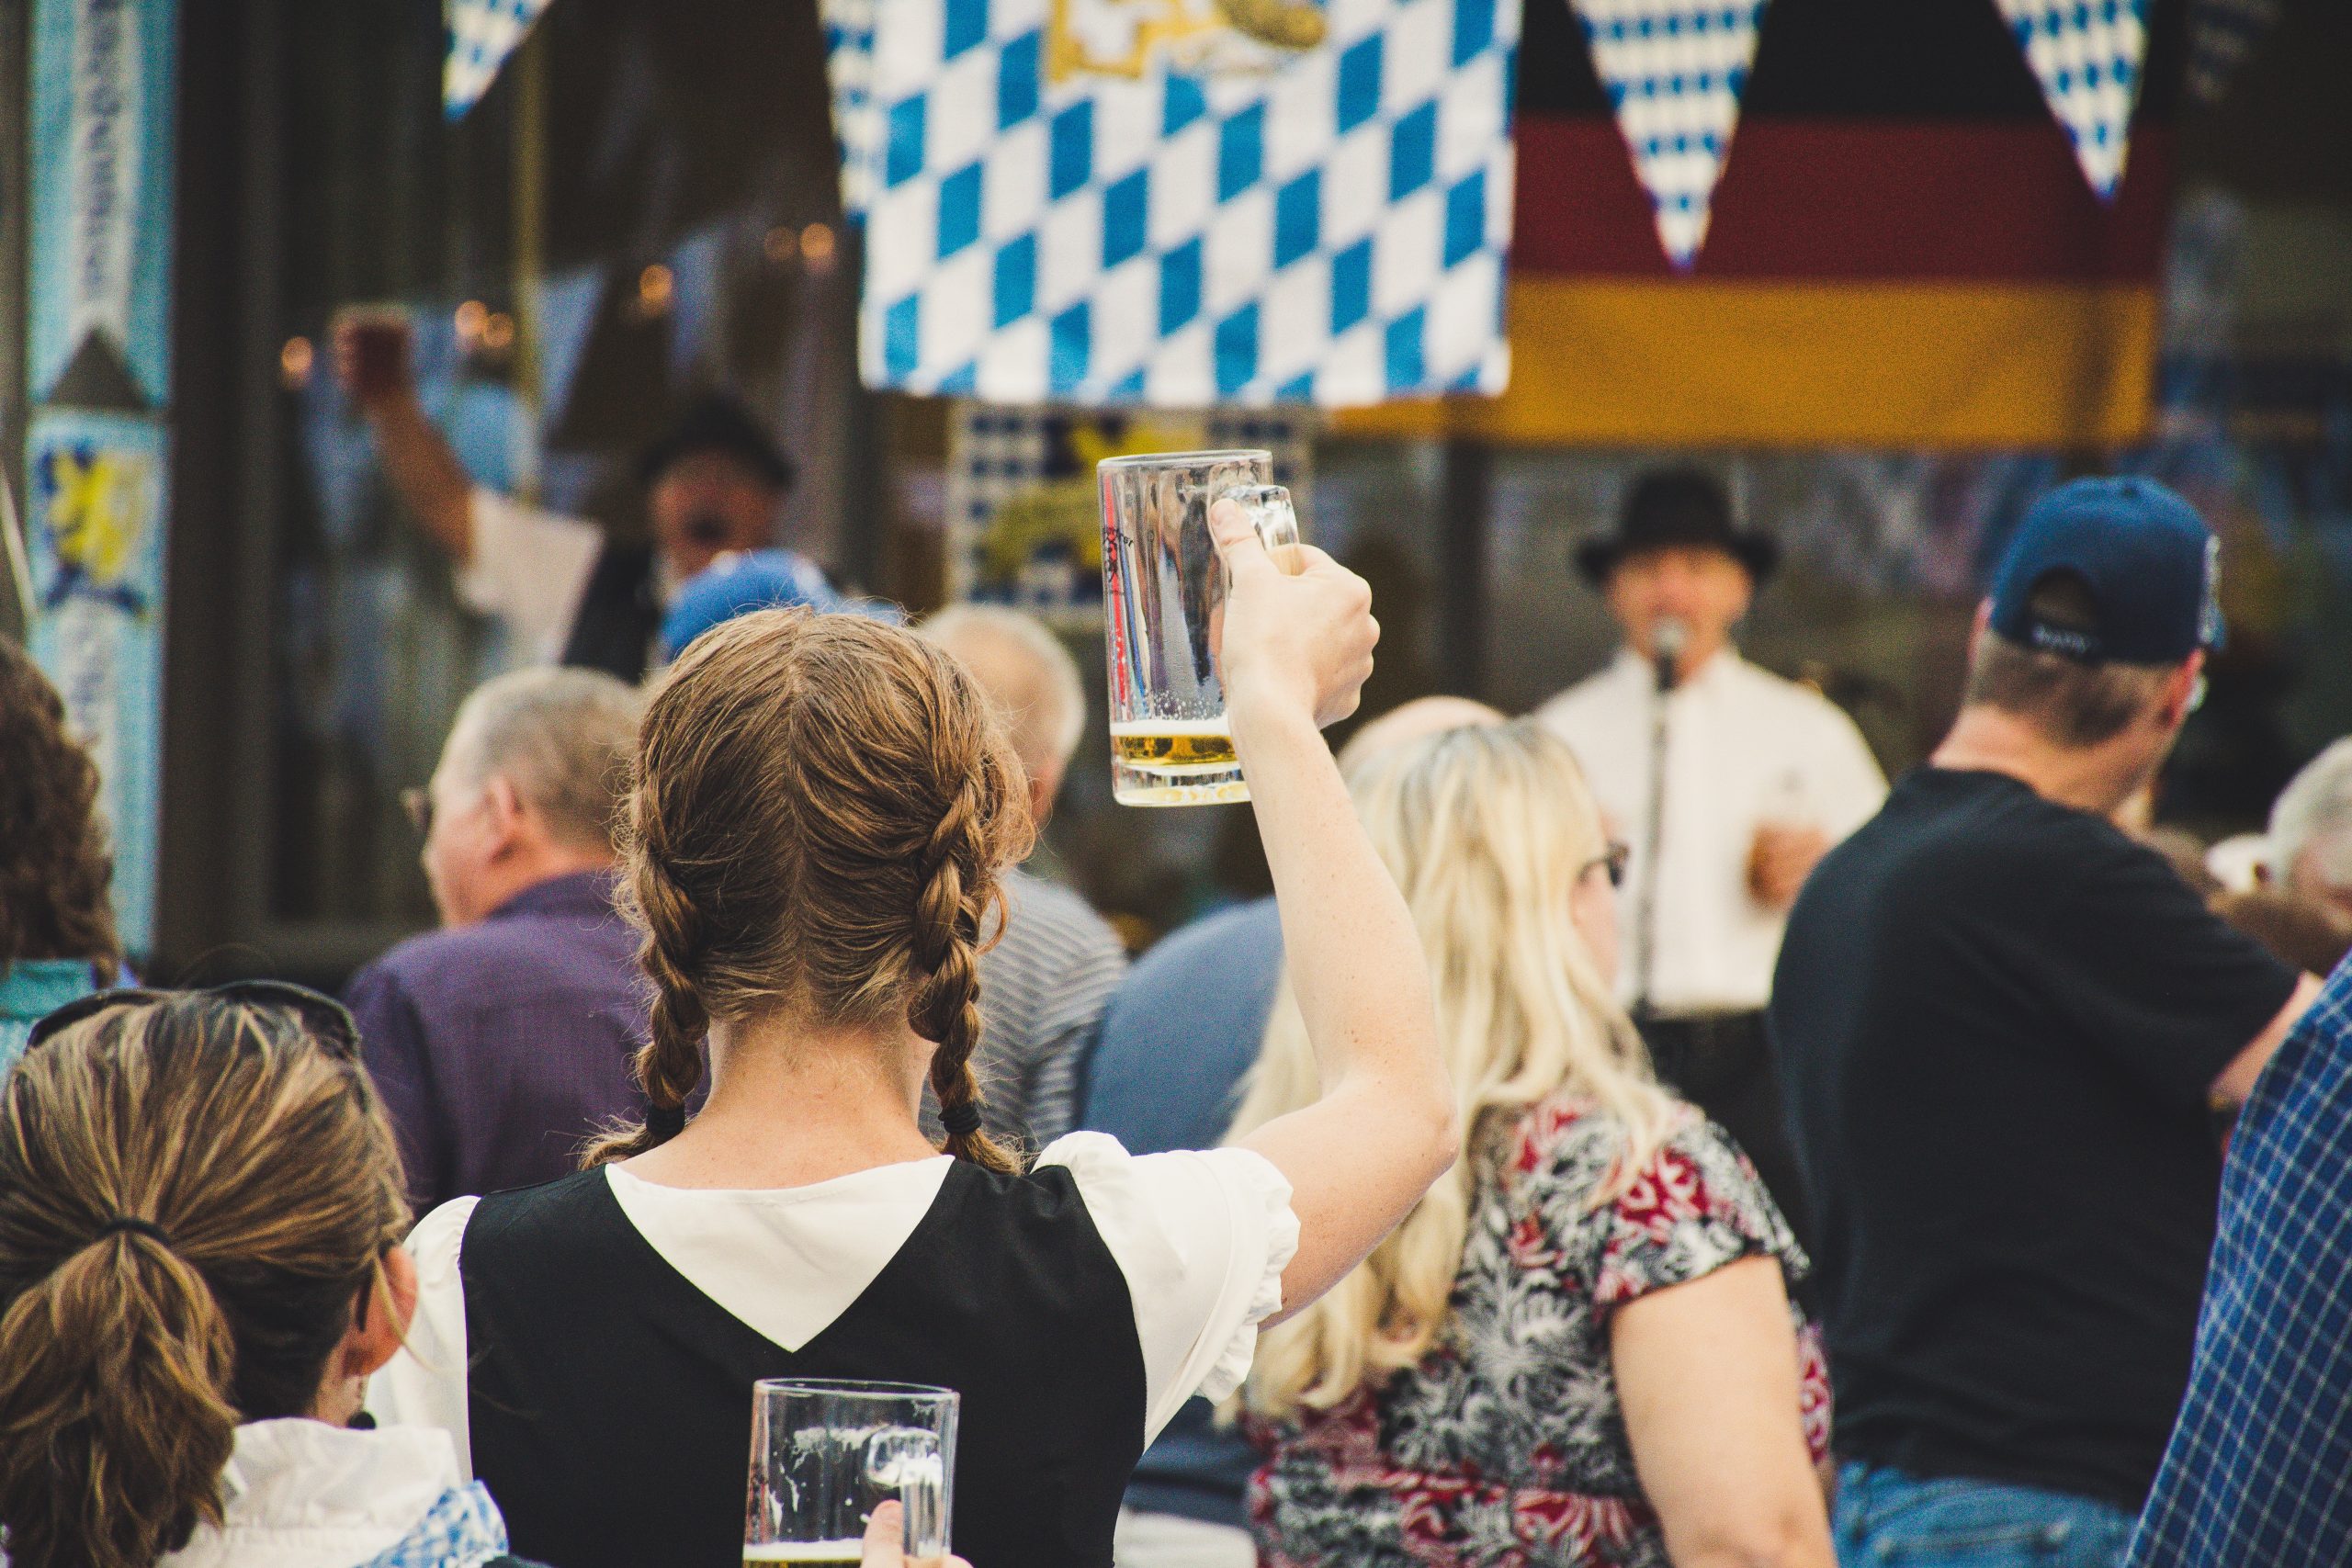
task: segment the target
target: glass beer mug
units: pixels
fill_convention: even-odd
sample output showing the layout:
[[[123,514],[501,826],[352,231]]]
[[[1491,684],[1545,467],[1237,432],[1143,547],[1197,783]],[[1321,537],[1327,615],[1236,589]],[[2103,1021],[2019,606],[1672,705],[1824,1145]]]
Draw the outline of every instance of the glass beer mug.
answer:
[[[1129,806],[1168,806],[1241,802],[1250,798],[1234,748],[1217,668],[1223,606],[1229,581],[1208,528],[1207,513],[1216,501],[1231,500],[1243,510],[1278,561],[1300,538],[1288,491],[1271,483],[1271,454],[1261,449],[1124,457],[1098,465],[1104,537],[1104,594],[1114,797]]]
[[[859,1562],[865,1524],[878,1504],[896,1499],[904,1508],[904,1553],[910,1566],[942,1562],[949,1553],[953,1475],[960,1399],[954,1391],[915,1384],[804,1380],[762,1380],[754,1385],[752,1452],[743,1559],[746,1568],[832,1568]]]

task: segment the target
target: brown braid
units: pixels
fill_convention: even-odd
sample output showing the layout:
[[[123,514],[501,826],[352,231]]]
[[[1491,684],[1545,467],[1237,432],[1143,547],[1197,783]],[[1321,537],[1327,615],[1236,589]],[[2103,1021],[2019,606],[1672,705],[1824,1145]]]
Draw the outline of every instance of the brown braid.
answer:
[[[923,976],[910,1000],[909,1022],[920,1036],[938,1043],[930,1071],[932,1086],[949,1124],[946,1142],[950,1153],[997,1171],[1017,1169],[1017,1160],[981,1128],[955,1114],[957,1107],[979,1108],[981,1094],[970,1059],[980,1037],[978,958],[980,921],[988,904],[965,897],[966,868],[974,861],[974,826],[979,808],[977,789],[967,781],[933,830],[923,856],[928,870],[917,900],[912,953],[916,972]],[[988,900],[1001,908],[1001,890],[992,886]]]
[[[860,617],[777,611],[741,616],[698,639],[650,698],[639,746],[625,848],[622,906],[644,933],[639,958],[654,987],[651,1037],[635,1059],[652,1125],[617,1127],[588,1151],[589,1163],[628,1156],[661,1143],[702,1076],[702,1044],[712,1023],[790,1010],[823,1025],[907,1026],[937,1044],[930,1077],[944,1110],[963,1124],[980,1101],[970,1062],[979,1033],[978,959],[983,918],[1001,899],[997,875],[1030,845],[1025,781],[988,702],[953,658],[907,632]],[[950,1134],[948,1152],[995,1169],[1012,1169],[1013,1158],[978,1129]]]

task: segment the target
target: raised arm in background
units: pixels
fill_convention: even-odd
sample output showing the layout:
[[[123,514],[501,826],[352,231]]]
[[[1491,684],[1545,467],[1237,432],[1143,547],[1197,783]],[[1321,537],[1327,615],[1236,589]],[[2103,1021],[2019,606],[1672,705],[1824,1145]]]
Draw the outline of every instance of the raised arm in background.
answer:
[[[419,403],[410,365],[408,331],[405,322],[346,315],[334,325],[334,357],[338,382],[367,418],[374,434],[380,463],[390,483],[431,539],[461,569],[472,563],[471,479],[457,454]]]
[[[1283,1275],[1283,1314],[1295,1311],[1342,1279],[1408,1212],[1455,1157],[1453,1095],[1441,1066],[1426,961],[1405,902],[1362,827],[1319,727],[1352,712],[1378,635],[1365,582],[1318,550],[1303,547],[1297,573],[1281,570],[1237,508],[1220,502],[1210,522],[1233,581],[1222,625],[1221,671],[1232,728],[1276,890],[1292,984],[1322,1071],[1322,1099],[1256,1129],[1242,1144],[1269,1158],[1289,1180],[1300,1229],[1299,1249]]]

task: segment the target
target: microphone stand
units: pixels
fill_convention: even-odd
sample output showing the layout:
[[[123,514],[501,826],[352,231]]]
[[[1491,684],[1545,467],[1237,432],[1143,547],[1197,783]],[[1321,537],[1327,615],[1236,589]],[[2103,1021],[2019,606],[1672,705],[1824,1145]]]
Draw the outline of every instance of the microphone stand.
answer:
[[[1657,912],[1667,797],[1666,775],[1668,742],[1668,699],[1678,683],[1677,662],[1687,636],[1679,621],[1666,618],[1653,631],[1655,678],[1652,714],[1649,806],[1643,849],[1644,874],[1636,921],[1638,942],[1633,1016],[1638,1021],[1649,1015],[1657,942]]]

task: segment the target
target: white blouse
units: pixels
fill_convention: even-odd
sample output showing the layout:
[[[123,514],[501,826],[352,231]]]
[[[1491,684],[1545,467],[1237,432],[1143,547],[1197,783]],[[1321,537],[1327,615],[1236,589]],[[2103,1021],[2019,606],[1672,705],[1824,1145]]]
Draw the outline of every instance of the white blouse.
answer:
[[[1048,1145],[1036,1163],[1068,1167],[1094,1225],[1127,1283],[1146,1375],[1147,1444],[1194,1393],[1219,1400],[1239,1387],[1250,1366],[1259,1325],[1281,1307],[1281,1276],[1298,1247],[1288,1181],[1262,1156],[1243,1148],[1132,1156],[1106,1134],[1076,1132]],[[797,1188],[704,1190],[655,1185],[614,1166],[604,1168],[623,1214],[665,1260],[713,1303],[787,1351],[805,1346],[858,1298],[905,1243],[933,1202],[953,1162],[944,1156],[887,1165]],[[471,1475],[467,1396],[468,1348],[459,1252],[475,1198],[445,1202],[417,1225],[406,1243],[418,1269],[421,1300],[403,1350],[371,1381],[369,1408],[380,1422],[439,1427],[452,1436],[467,1476]]]

